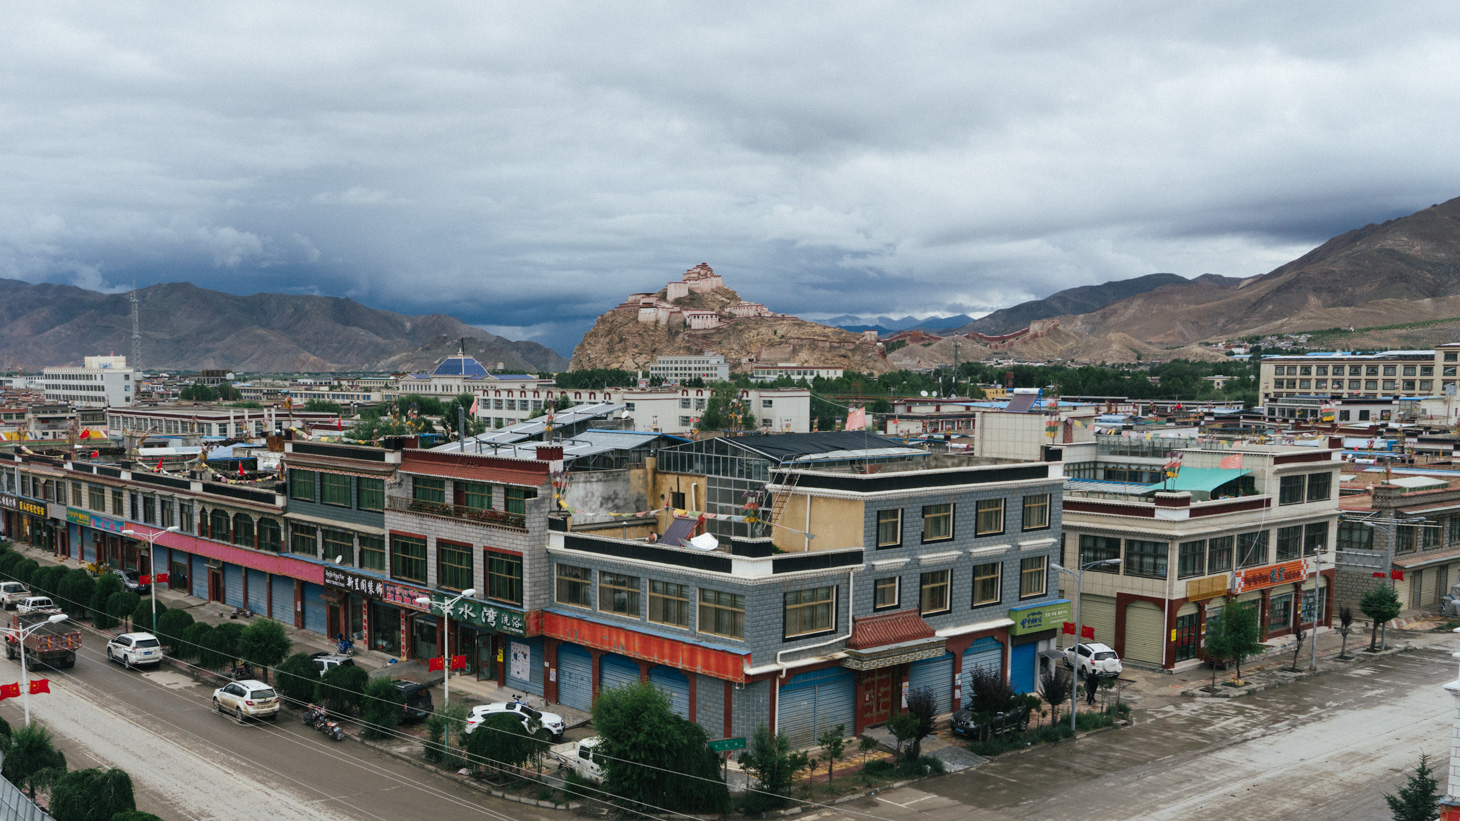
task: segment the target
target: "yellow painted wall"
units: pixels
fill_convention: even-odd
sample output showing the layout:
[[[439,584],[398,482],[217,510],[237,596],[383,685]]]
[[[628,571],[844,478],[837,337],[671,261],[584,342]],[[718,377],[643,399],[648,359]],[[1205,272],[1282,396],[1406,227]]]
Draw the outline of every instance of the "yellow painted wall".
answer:
[[[808,531],[817,537],[810,540],[809,551],[863,547],[863,503],[853,500],[812,497],[797,493],[790,498],[783,512],[776,522],[784,527],[773,528],[773,541],[776,546],[788,552],[800,552],[808,549],[805,538],[800,531]],[[809,499],[810,505],[810,528],[806,526],[806,506]]]

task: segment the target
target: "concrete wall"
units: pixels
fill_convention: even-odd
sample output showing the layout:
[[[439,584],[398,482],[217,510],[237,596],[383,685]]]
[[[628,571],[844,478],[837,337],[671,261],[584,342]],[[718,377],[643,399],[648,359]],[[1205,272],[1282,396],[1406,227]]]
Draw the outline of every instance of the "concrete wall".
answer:
[[[601,471],[580,471],[572,474],[572,481],[565,494],[565,503],[574,513],[574,524],[610,521],[616,519],[608,513],[629,513],[657,507],[657,503],[650,503],[642,486],[643,471],[617,470]]]

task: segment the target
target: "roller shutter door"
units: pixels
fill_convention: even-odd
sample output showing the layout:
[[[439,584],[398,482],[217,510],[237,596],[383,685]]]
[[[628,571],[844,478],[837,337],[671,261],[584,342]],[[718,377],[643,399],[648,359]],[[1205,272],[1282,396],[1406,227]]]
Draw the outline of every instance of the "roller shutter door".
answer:
[[[1102,643],[1115,647],[1116,642],[1115,628],[1116,616],[1116,603],[1113,597],[1083,596],[1080,615],[1080,623],[1094,630],[1094,638],[1087,640]],[[1073,645],[1073,636],[1067,638],[1065,646]]]
[[[562,705],[589,712],[592,707],[592,660],[589,651],[575,645],[560,645],[557,650],[558,684],[558,700]]]
[[[510,688],[541,696],[544,692],[543,677],[543,650],[541,638],[507,637],[506,648],[504,655],[507,666],[506,684]],[[513,674],[518,672],[525,666],[526,678],[521,678]]]
[[[93,564],[96,560],[96,551],[94,543],[89,539],[82,541],[83,561]],[[162,560],[159,554],[159,562]]]
[[[208,582],[209,570],[204,557],[199,555],[193,555],[191,566],[191,579],[194,596],[208,601]]]
[[[1159,666],[1163,662],[1164,640],[1164,622],[1162,610],[1149,602],[1132,602],[1127,608],[1126,612],[1124,654],[1130,660]]]
[[[171,550],[167,548],[156,548],[154,555],[153,573],[168,573],[170,566]]]
[[[637,662],[625,656],[605,654],[600,661],[600,674],[601,678],[600,691],[631,684],[637,684],[641,681],[640,668]]]
[[[909,671],[909,690],[926,687],[932,690],[937,707],[936,714],[951,713],[952,705],[953,654],[946,653],[940,657],[918,661],[911,664]]]
[[[779,731],[786,734],[794,748],[813,747],[822,733],[842,724],[845,733],[852,733],[855,696],[854,678],[852,672],[843,668],[831,668],[793,676],[779,691]]]
[[[225,564],[223,569],[224,577],[224,600],[227,605],[241,608],[245,606],[243,588],[243,576],[244,570],[241,566],[230,564]]]
[[[689,680],[683,673],[673,668],[662,666],[658,666],[650,669],[649,674],[650,683],[664,691],[669,697],[673,711],[684,719],[690,719],[689,710]]]
[[[325,590],[323,586],[305,582],[302,593],[306,629],[324,635],[327,631],[327,606],[323,596]]]
[[[1031,642],[1022,645],[1018,645],[1011,648],[1010,662],[1010,682],[1015,691],[1021,693],[1030,693],[1035,692],[1038,666],[1037,642]]]
[[[267,574],[259,570],[248,569],[247,574],[247,591],[248,609],[256,614],[266,614],[268,610],[268,583]]]
[[[1001,674],[1003,665],[1003,645],[995,639],[986,637],[975,640],[964,653],[962,664],[963,677],[962,700],[966,706],[973,692],[972,674],[975,669],[987,669]]]
[[[290,627],[294,627],[294,579],[284,576],[272,576],[270,581],[273,591],[271,617]]]

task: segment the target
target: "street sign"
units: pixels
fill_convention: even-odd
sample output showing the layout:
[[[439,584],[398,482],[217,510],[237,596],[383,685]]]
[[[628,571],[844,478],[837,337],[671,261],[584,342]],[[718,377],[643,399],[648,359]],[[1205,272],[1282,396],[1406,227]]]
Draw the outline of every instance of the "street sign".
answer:
[[[736,750],[741,750],[746,748],[746,738],[742,737],[736,737],[709,741],[708,746],[709,750],[716,753],[726,752]]]

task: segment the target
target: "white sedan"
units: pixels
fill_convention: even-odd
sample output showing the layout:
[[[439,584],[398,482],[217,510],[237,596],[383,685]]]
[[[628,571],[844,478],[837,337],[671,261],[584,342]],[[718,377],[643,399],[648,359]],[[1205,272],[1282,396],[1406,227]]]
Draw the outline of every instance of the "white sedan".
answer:
[[[561,740],[566,728],[562,717],[558,714],[538,711],[520,702],[500,702],[481,705],[471,708],[464,733],[470,734],[488,715],[508,714],[520,717],[528,734],[534,734],[540,728],[550,733],[554,742]]]

